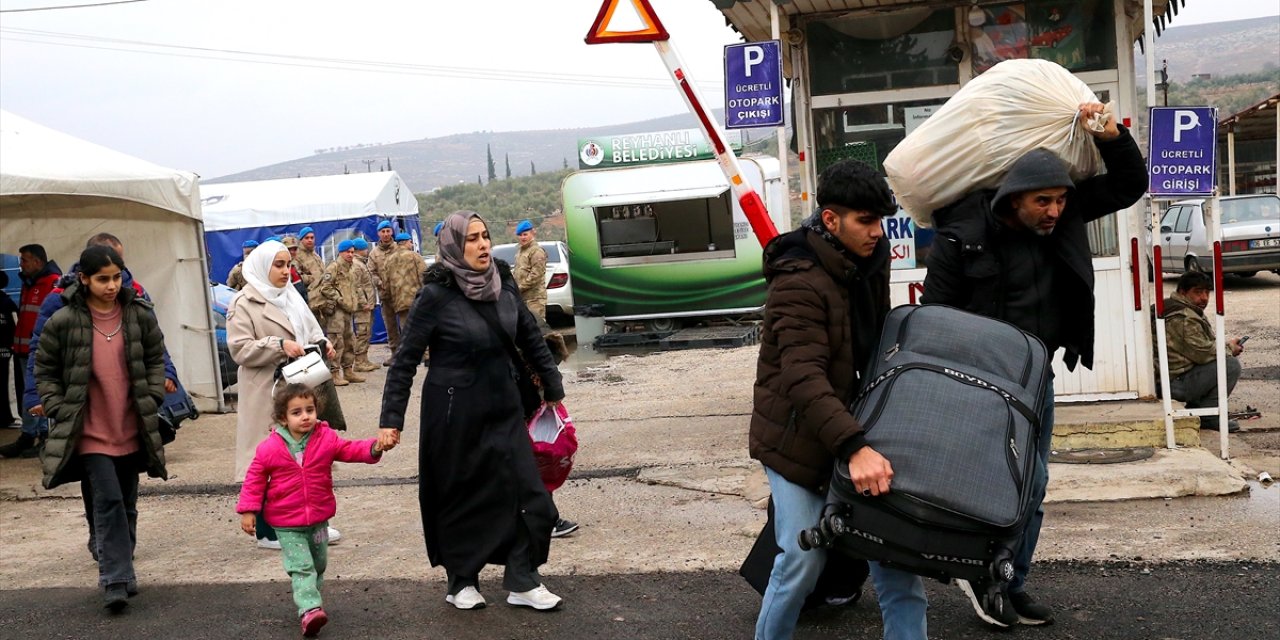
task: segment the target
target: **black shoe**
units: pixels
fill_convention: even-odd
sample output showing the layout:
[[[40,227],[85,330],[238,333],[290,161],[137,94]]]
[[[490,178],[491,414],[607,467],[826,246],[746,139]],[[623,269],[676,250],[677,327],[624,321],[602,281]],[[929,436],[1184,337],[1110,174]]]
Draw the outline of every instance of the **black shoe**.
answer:
[[[1219,418],[1216,416],[1205,416],[1201,418],[1200,429],[1205,430],[1219,430]],[[1237,433],[1240,429],[1240,425],[1237,419],[1228,419],[1228,433]]]
[[[137,582],[136,580],[132,580],[127,583],[125,588],[127,596],[131,598],[135,596],[139,593]]]
[[[36,458],[39,457],[42,452],[46,442],[46,438],[41,436],[35,445],[21,452],[18,457],[26,459]]]
[[[1008,597],[1017,616],[1019,623],[1025,625],[1045,625],[1052,624],[1054,620],[1052,611],[1049,607],[1038,603],[1026,592],[1008,593]]]
[[[557,520],[550,537],[554,538],[568,536],[580,527],[577,523],[562,518]]]
[[[956,580],[955,583],[968,598],[979,618],[990,625],[1000,628],[1008,628],[1019,623],[1019,615],[1014,609],[1007,593],[1004,588],[979,584],[975,585],[966,580]]]
[[[114,613],[118,613],[128,605],[128,595],[126,585],[122,583],[118,583],[107,586],[104,591],[104,607]]]
[[[0,458],[15,458],[20,456],[25,452],[29,450],[33,450],[37,444],[36,438],[26,433],[19,434],[18,439],[8,445],[0,446]]]

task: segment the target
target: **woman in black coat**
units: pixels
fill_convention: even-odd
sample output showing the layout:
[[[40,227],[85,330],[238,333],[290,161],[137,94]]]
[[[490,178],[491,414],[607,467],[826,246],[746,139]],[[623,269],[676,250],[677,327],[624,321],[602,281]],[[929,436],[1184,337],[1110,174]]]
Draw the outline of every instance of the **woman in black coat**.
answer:
[[[564,397],[561,377],[534,318],[522,301],[507,264],[492,260],[487,224],[475,212],[459,211],[446,218],[439,239],[440,259],[425,275],[387,377],[381,414],[382,438],[398,443],[414,375],[426,349],[430,349],[431,363],[422,392],[419,456],[419,493],[425,539],[431,565],[445,567],[448,577],[447,601],[460,609],[476,609],[487,603],[478,590],[478,574],[485,564],[505,564],[504,588],[510,591],[508,603],[543,610],[556,608],[562,600],[544,587],[536,569],[547,560],[551,532],[558,514],[540,479],[526,428],[520,394],[515,381],[516,369],[505,343],[513,342],[541,379],[546,403],[555,404]],[[505,335],[500,337],[491,325],[496,323]]]

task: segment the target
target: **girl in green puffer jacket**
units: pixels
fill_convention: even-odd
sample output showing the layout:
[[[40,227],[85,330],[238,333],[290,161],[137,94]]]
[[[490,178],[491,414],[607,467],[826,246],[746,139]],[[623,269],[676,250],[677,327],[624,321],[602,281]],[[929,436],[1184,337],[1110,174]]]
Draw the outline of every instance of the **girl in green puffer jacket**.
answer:
[[[144,470],[153,477],[167,478],[157,413],[164,396],[164,339],[150,305],[123,283],[124,262],[111,247],[93,246],[81,253],[79,281],[61,293],[67,306],[55,313],[45,325],[35,363],[36,385],[47,417],[51,420],[49,437],[41,456],[45,488],[80,479],[87,498],[92,497],[95,536],[93,542],[99,564],[99,584],[104,590],[105,606],[113,611],[122,610],[137,591],[132,557],[136,539],[138,474]]]

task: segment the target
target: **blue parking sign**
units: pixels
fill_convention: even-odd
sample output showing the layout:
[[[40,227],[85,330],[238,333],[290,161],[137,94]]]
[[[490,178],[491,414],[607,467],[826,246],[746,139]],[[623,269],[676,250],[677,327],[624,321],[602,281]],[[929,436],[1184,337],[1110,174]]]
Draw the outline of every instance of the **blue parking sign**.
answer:
[[[1217,121],[1215,107],[1152,107],[1149,120],[1150,127],[1148,163],[1149,175],[1149,193],[1154,197],[1212,196],[1216,182]]]
[[[724,49],[725,73],[725,125],[726,129],[783,126],[785,117],[783,93],[781,49],[780,41],[775,40],[727,45]]]

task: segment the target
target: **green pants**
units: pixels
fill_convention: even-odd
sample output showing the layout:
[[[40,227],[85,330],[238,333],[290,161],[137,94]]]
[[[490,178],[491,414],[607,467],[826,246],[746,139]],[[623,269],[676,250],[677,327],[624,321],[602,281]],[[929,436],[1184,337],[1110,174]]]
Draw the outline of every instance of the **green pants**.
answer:
[[[291,579],[293,596],[300,616],[308,611],[323,606],[320,592],[327,563],[328,525],[327,521],[309,527],[289,528],[276,528],[276,534],[281,545],[284,567]]]

